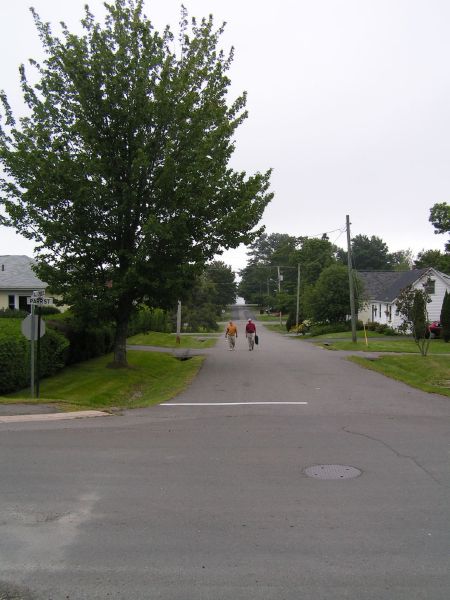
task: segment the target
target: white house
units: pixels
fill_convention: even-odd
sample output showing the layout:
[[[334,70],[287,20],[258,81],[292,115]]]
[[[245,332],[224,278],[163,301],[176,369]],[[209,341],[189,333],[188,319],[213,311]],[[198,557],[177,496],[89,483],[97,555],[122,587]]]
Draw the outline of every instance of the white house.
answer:
[[[12,309],[31,310],[27,303],[27,297],[30,297],[32,292],[36,290],[46,290],[47,284],[39,279],[32,269],[33,260],[27,256],[23,255],[5,255],[0,257],[0,309]]]
[[[400,272],[386,271],[359,271],[358,276],[362,280],[364,288],[362,293],[366,300],[365,304],[358,314],[358,318],[364,322],[370,321],[388,325],[396,330],[402,323],[402,318],[396,314],[396,307],[395,303],[402,290],[411,284],[414,289],[422,289],[426,287],[431,300],[427,307],[429,321],[439,321],[445,292],[450,292],[450,276],[431,268],[420,269]]]

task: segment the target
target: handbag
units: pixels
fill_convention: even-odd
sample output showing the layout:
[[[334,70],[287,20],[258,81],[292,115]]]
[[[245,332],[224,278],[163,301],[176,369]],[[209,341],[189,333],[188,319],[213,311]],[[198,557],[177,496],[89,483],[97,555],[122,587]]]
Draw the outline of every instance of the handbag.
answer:
[[[258,335],[256,333],[255,336],[254,340],[256,345],[258,345],[259,341]]]

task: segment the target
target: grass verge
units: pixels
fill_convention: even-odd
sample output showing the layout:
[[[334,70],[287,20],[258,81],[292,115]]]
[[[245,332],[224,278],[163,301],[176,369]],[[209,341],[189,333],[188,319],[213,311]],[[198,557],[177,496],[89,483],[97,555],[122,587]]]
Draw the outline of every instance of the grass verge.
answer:
[[[204,337],[200,334],[193,336],[180,336],[180,344],[176,344],[176,335],[172,334],[156,332],[150,332],[148,333],[140,333],[128,338],[127,343],[131,345],[140,345],[155,346],[173,348],[177,347],[186,348],[191,348],[195,349],[212,347],[216,344],[217,338],[213,337]]]
[[[269,330],[275,332],[283,334],[287,334],[287,332],[286,328],[284,324],[280,326],[279,324],[275,325],[275,324],[268,325],[270,324],[265,324],[264,327]]]
[[[335,341],[326,346],[332,350],[343,350],[371,352],[413,353],[418,355],[419,351],[417,344],[411,339],[407,339],[394,337],[383,340],[370,340],[367,346],[363,340],[356,344],[350,341]],[[439,339],[435,339],[430,341],[428,354],[450,354],[450,344]]]
[[[350,356],[349,360],[364,367],[405,383],[411,386],[430,393],[436,393],[450,397],[450,362],[447,356],[428,355],[427,357],[417,356],[400,355],[402,356],[383,356],[376,359],[369,359],[357,356]]]
[[[306,338],[311,340],[332,339],[341,339],[345,340],[347,339],[351,339],[352,335],[352,331],[346,331],[342,332],[338,332],[323,334],[316,336],[306,336]],[[375,332],[371,331],[367,331],[367,338],[382,338],[387,337],[382,334]],[[364,332],[363,330],[357,330],[357,339],[365,340]],[[396,336],[391,336],[387,339],[391,339]],[[298,336],[304,338],[305,336]]]
[[[154,352],[127,351],[129,369],[109,369],[106,365],[112,361],[112,355],[104,356],[68,367],[56,375],[41,382],[39,403],[53,403],[63,410],[84,410],[89,409],[106,410],[145,407],[169,400],[185,389],[199,371],[204,358],[199,356],[183,361],[178,360],[170,355]],[[15,403],[30,402],[28,390],[23,390],[0,398],[0,403]]]
[[[279,320],[279,313],[275,314],[255,314],[255,321],[268,322],[280,321]],[[286,320],[288,316],[287,314],[282,314],[282,321],[286,322]]]

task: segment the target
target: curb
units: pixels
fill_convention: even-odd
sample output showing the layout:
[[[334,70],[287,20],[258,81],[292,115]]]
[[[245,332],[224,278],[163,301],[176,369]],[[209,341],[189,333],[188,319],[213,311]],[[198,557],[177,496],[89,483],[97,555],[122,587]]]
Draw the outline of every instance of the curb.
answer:
[[[110,413],[92,410],[93,411],[83,411],[60,413],[34,414],[28,415],[18,415],[0,416],[0,423],[34,422],[67,420],[85,418],[101,417],[106,416],[111,416]]]

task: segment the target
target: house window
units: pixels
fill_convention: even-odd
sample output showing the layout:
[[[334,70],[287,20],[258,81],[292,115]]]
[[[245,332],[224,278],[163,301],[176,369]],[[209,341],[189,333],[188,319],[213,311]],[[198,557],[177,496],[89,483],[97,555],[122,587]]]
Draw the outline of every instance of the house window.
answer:
[[[19,308],[20,310],[30,312],[30,307],[31,306],[27,305],[27,296],[19,296]]]
[[[435,280],[428,279],[428,281],[423,285],[424,289],[424,290],[427,294],[431,295],[435,294]]]
[[[14,310],[15,308],[15,296],[13,295],[8,295],[8,307],[10,310]]]

